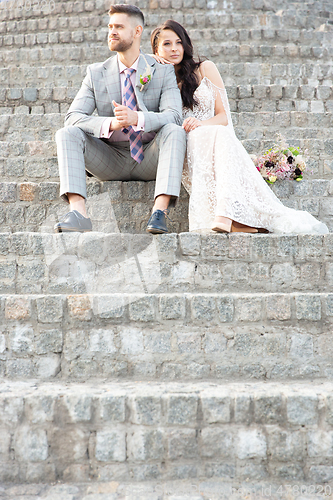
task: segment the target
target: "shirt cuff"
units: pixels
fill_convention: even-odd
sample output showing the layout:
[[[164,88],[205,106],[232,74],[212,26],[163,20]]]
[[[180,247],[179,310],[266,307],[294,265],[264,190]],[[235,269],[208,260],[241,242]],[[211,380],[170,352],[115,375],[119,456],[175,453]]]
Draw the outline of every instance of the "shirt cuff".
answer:
[[[110,138],[113,132],[114,131],[110,131],[110,126],[112,119],[112,117],[108,118],[106,118],[103,122],[100,132],[100,138],[106,138],[106,139]]]
[[[132,125],[133,131],[137,132],[140,131],[144,131],[144,127],[145,123],[144,114],[142,111],[137,111],[138,119],[137,125]]]

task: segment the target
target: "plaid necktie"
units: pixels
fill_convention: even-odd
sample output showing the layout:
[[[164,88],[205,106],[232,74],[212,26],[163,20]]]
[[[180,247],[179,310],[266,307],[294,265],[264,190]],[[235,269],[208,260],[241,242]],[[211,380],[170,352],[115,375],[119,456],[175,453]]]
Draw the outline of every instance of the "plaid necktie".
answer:
[[[136,162],[141,163],[144,157],[143,151],[142,136],[142,131],[137,132],[133,131],[132,125],[127,128],[123,128],[123,132],[129,135],[130,148],[131,156]],[[133,68],[129,68],[124,70],[125,78],[124,87],[123,104],[133,110],[137,111],[137,103],[133,87],[130,79],[131,75],[135,70]]]

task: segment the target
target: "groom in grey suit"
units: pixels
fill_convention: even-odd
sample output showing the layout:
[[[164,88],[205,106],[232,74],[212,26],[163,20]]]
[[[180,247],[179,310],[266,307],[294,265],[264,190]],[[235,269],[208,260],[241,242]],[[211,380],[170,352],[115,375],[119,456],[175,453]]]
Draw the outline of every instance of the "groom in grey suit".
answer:
[[[70,205],[71,210],[55,226],[55,231],[92,231],[92,226],[85,209],[86,187],[86,170],[101,180],[139,180],[143,181],[156,180],[154,208],[146,230],[152,233],[167,233],[166,218],[168,206],[174,206],[180,191],[181,177],[186,145],[186,135],[182,127],[181,99],[173,66],[158,64],[155,59],[140,52],[140,45],[144,22],[143,14],[136,6],[117,4],[111,6],[109,13],[110,17],[108,43],[110,50],[118,53],[103,63],[96,63],[88,67],[87,75],[65,118],[65,127],[57,132],[56,137],[60,177],[60,194]],[[97,116],[91,114],[97,109]]]

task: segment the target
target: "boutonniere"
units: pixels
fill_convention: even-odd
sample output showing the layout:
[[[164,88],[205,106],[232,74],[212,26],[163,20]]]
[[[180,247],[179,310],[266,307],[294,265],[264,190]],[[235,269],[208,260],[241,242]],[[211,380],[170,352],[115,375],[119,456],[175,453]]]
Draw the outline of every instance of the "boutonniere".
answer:
[[[146,63],[146,67],[145,72],[141,75],[139,80],[141,84],[140,92],[143,91],[144,88],[151,80],[152,79],[151,68],[143,54],[141,54],[143,57]]]

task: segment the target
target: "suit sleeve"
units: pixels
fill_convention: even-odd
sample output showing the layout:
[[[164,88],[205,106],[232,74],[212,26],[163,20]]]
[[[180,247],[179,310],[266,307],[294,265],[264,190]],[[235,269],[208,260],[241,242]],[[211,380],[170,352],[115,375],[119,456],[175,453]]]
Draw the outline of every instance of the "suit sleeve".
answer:
[[[174,70],[174,67],[170,65],[165,65],[159,69],[164,70],[159,106],[159,112],[145,111],[144,114],[145,124],[144,128],[145,132],[156,132],[163,126],[168,123],[174,123],[178,125],[182,125],[182,105],[180,92],[178,87]],[[160,76],[155,73],[152,78]]]
[[[78,127],[88,134],[99,138],[101,130],[105,117],[91,116],[96,108],[95,94],[92,82],[91,70],[89,66],[87,69],[87,74],[83,81],[80,89],[70,107],[65,118],[65,127],[70,125]]]

